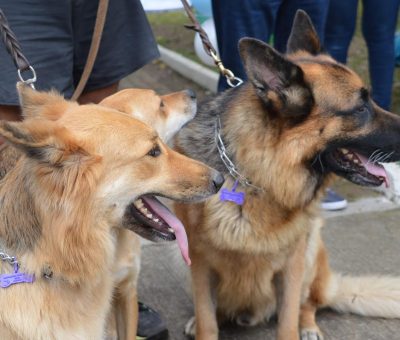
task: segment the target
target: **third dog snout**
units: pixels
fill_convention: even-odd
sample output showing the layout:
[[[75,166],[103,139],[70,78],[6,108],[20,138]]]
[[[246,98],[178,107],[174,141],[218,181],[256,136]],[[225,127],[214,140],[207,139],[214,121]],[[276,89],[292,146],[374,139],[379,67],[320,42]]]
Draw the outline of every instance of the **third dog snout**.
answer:
[[[192,89],[188,89],[186,90],[185,91],[185,92],[189,98],[190,97],[192,100],[196,99],[196,94]]]

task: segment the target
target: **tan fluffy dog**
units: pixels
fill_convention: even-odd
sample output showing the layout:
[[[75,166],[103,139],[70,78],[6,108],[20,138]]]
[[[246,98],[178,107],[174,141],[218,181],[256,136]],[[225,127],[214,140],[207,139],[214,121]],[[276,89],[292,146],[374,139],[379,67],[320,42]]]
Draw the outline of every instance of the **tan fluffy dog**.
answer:
[[[223,181],[220,174],[200,163],[184,157],[169,149],[160,139],[154,130],[143,123],[116,110],[96,105],[80,105],[64,100],[59,94],[38,92],[21,85],[19,91],[25,121],[18,123],[0,122],[0,135],[24,153],[0,184],[0,239],[1,249],[8,254],[16,257],[20,265],[20,272],[35,276],[34,283],[19,283],[0,290],[0,339],[100,339],[104,336],[105,324],[115,282],[114,271],[117,250],[116,231],[121,225],[130,226],[126,221],[132,213],[136,218],[135,230],[150,229],[161,238],[173,239],[182,232],[180,225],[169,225],[168,221],[176,222],[176,218],[149,194],[157,194],[180,200],[202,199],[218,190]],[[132,202],[142,202],[152,210],[152,218],[144,217],[141,210],[133,208]],[[3,262],[3,271],[13,271]],[[152,223],[156,214],[160,223]]]
[[[138,119],[155,128],[161,139],[166,143],[189,121],[194,117],[196,110],[196,98],[193,91],[187,90],[161,96],[151,90],[145,89],[124,89],[103,100],[100,105],[111,107]],[[140,266],[140,241],[136,234],[129,230],[120,228],[117,234],[118,241],[115,271],[116,289],[113,302],[113,313],[109,316],[116,317],[117,335],[119,339],[136,339],[136,333],[138,318],[137,293],[137,283]],[[136,231],[143,236],[149,239],[149,236]]]

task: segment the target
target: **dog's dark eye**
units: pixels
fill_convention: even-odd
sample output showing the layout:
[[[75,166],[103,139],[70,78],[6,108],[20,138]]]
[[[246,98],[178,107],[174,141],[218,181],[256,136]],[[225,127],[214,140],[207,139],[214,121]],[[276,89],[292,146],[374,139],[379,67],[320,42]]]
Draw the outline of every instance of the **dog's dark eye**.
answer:
[[[161,153],[161,151],[158,145],[156,145],[146,154],[149,156],[154,157],[158,157]]]
[[[163,101],[161,99],[160,106],[162,109],[165,105]]]
[[[364,113],[368,112],[368,107],[365,105],[362,106],[356,109],[356,112],[361,114]]]
[[[258,92],[265,92],[265,87],[261,85],[257,85],[256,88]]]

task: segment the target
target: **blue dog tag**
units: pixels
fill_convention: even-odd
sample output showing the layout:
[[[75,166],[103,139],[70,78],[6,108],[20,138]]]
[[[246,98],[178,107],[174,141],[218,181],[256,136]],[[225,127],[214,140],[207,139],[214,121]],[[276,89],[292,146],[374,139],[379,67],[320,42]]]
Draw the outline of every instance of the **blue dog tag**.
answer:
[[[236,189],[238,185],[238,180],[236,180],[232,189],[232,190],[227,189],[225,188],[220,191],[220,201],[229,201],[234,203],[238,205],[243,205],[244,203],[245,197],[245,193],[243,192],[236,192]]]

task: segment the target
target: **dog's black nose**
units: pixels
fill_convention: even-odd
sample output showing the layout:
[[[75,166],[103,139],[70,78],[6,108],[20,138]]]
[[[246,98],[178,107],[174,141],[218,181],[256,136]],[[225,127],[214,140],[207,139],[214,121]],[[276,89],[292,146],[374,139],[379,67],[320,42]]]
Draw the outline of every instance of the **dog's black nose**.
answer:
[[[216,192],[218,192],[220,188],[221,188],[225,181],[225,180],[222,174],[218,172],[217,171],[213,177],[213,183],[216,190]]]
[[[189,89],[185,90],[185,91],[188,96],[189,97],[194,100],[195,98],[196,100],[196,94],[192,89]]]

